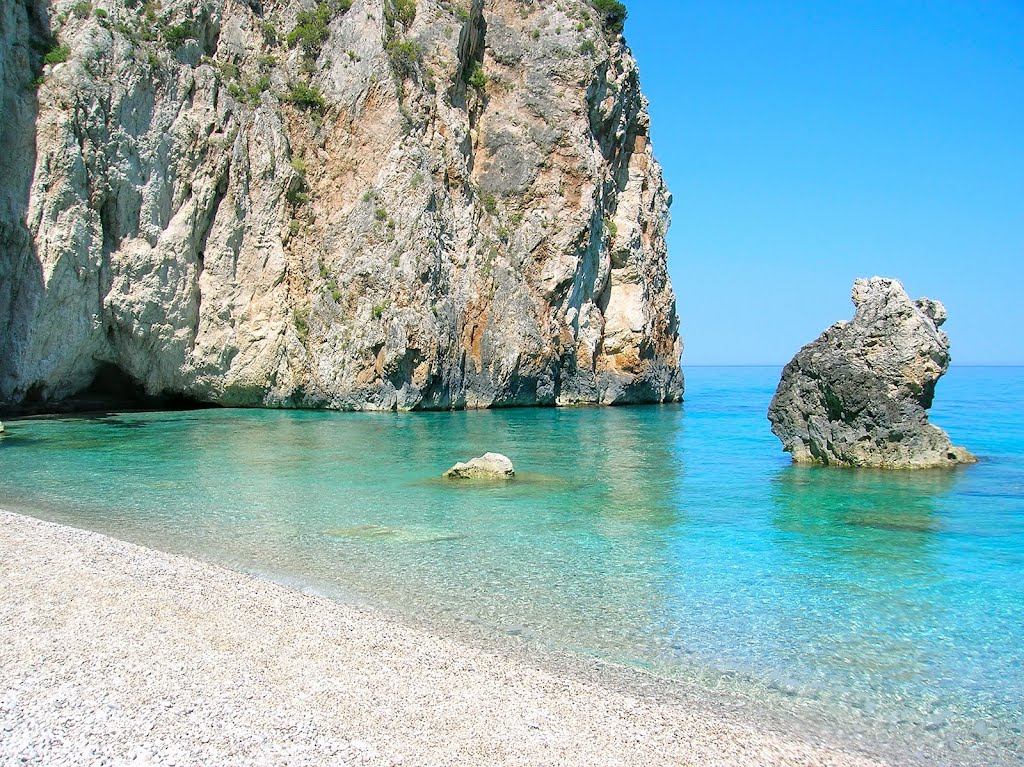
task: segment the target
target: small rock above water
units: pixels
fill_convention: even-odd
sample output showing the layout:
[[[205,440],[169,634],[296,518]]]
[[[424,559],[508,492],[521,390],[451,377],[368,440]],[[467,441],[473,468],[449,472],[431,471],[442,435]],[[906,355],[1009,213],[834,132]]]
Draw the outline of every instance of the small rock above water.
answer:
[[[948,337],[938,329],[947,317],[942,303],[926,298],[911,300],[898,280],[875,277],[854,282],[852,299],[857,311],[852,321],[837,322],[813,342],[803,347],[785,368],[768,412],[773,431],[796,462],[899,469],[951,466],[977,460],[965,448],[954,447],[945,432],[928,422],[927,409],[931,406],[937,381],[947,370],[950,362]]]
[[[509,458],[501,454],[488,452],[481,457],[474,458],[467,462],[456,463],[452,468],[445,472],[443,476],[450,479],[512,479],[515,475],[513,463]]]

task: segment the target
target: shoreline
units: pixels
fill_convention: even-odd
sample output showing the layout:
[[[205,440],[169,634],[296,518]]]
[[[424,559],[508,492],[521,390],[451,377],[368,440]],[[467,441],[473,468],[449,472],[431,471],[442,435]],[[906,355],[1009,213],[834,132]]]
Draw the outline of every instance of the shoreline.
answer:
[[[20,421],[103,418],[127,414],[154,413],[183,413],[208,410],[262,410],[280,412],[352,414],[440,414],[495,411],[538,410],[581,410],[611,408],[639,408],[680,407],[686,402],[682,394],[678,399],[625,401],[616,403],[590,402],[559,404],[554,402],[546,403],[508,404],[427,408],[371,408],[274,406],[265,404],[246,405],[199,402],[176,407],[170,407],[162,403],[151,405],[136,403],[112,402],[104,406],[96,403],[83,407],[70,406],[66,409],[20,411],[15,409],[0,410],[0,420],[12,423]]]
[[[375,609],[356,607],[186,557],[148,549],[104,535],[0,510],[0,570],[5,586],[0,605],[0,763],[141,764],[362,764],[531,765],[535,764],[754,765],[881,765],[885,763],[837,746],[820,745],[666,697],[630,694],[616,685],[550,669],[524,652],[500,652],[422,628]]]

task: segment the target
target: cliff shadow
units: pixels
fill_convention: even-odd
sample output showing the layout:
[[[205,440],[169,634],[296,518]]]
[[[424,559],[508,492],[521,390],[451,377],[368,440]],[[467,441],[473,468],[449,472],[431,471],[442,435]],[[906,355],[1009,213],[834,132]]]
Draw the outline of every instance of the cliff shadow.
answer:
[[[143,385],[114,363],[98,363],[93,379],[89,385],[71,396],[56,400],[47,399],[39,392],[38,387],[30,387],[24,399],[18,404],[0,408],[0,412],[6,416],[45,417],[109,418],[120,412],[193,410],[220,407],[175,393],[149,394]]]
[[[43,270],[27,220],[32,185],[36,170],[36,135],[39,110],[38,91],[43,75],[44,58],[54,45],[46,4],[40,0],[18,0],[0,5],[0,115],[0,155],[3,159],[3,173],[0,177],[0,282],[0,407],[24,393],[17,390],[23,385],[21,370],[35,309],[45,289]]]
[[[779,533],[781,545],[810,563],[853,577],[866,577],[927,577],[931,567],[928,547],[944,526],[936,503],[952,490],[957,480],[956,473],[944,470],[894,471],[791,465],[780,471],[773,483],[774,514],[773,525]]]

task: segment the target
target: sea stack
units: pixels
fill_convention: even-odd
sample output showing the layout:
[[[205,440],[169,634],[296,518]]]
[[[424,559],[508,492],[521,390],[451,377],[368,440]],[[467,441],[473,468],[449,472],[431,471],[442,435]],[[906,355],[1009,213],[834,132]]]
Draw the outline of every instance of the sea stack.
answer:
[[[947,317],[942,303],[924,297],[914,302],[898,280],[877,277],[855,280],[851,297],[856,308],[854,320],[837,322],[813,342],[803,347],[786,367],[768,412],[773,431],[796,462],[858,467],[901,469],[947,467],[976,462],[974,456],[962,447],[954,447],[944,431],[928,422],[927,410],[931,406],[937,381],[947,371],[950,361],[948,336],[939,329]]]

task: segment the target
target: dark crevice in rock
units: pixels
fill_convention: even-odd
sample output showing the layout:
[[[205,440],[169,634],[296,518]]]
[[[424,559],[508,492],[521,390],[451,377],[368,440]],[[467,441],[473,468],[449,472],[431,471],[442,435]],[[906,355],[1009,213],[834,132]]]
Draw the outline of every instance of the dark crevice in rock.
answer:
[[[210,14],[208,8],[203,8],[200,13],[195,26],[196,38],[205,56],[212,56],[216,53],[219,42],[221,30],[219,20]]]
[[[142,385],[117,365],[109,362],[102,362],[97,365],[94,376],[89,385],[71,396],[57,400],[51,399],[45,387],[36,383],[27,391],[23,400],[15,407],[8,408],[2,411],[3,416],[17,416],[84,413],[135,410],[187,410],[216,407],[217,406],[177,392],[147,393]]]
[[[124,235],[120,230],[117,213],[117,199],[116,194],[112,193],[106,196],[99,209],[99,216],[101,228],[103,253],[107,256],[120,248]]]
[[[17,3],[4,2],[0,8],[0,55],[5,61],[0,64],[0,153],[3,165],[3,177],[0,181],[0,405],[8,398],[18,399],[19,387],[33,388],[18,373],[30,343],[33,313],[44,294],[43,270],[32,234],[26,221],[32,181],[36,171],[37,154],[36,129],[39,107],[36,84],[30,82],[41,73],[43,55],[53,42],[46,3],[25,0]],[[26,37],[18,33],[27,26],[29,33]]]
[[[452,105],[466,110],[467,104],[467,82],[475,66],[482,64],[485,45],[487,24],[483,14],[483,0],[473,0],[469,15],[460,32],[458,47],[458,67],[450,95]]]

